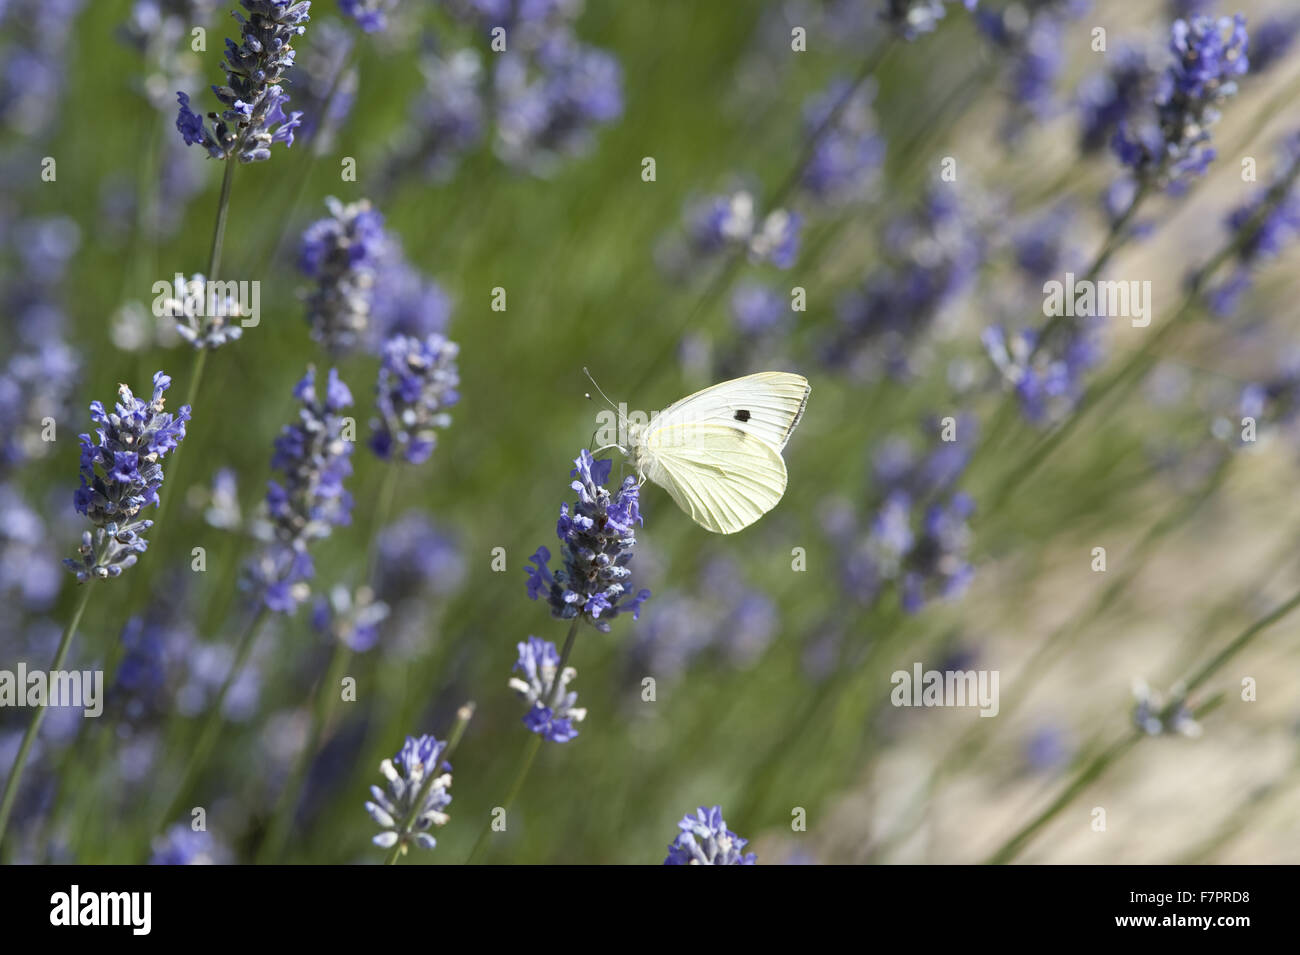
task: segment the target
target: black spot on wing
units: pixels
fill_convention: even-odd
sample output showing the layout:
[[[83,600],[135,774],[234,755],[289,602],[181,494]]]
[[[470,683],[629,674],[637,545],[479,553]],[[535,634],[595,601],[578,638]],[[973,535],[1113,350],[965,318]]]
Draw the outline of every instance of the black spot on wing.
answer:
[[[750,420],[751,416],[750,410],[741,409],[734,412],[734,419],[741,422],[746,422]]]

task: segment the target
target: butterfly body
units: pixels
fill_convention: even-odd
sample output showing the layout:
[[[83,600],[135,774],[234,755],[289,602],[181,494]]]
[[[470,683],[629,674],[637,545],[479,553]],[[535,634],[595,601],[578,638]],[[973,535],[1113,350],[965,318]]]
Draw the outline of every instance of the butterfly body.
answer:
[[[780,372],[765,372],[723,382],[684,398],[652,417],[646,425],[629,429],[629,459],[641,478],[660,485],[691,518],[710,532],[729,534],[746,528],[774,507],[784,495],[788,475],[781,452],[804,411],[811,387],[803,376]]]

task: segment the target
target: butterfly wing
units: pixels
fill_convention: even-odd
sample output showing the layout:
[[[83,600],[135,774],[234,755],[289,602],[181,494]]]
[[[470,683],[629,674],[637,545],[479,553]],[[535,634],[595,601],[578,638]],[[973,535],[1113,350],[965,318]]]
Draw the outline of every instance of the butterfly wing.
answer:
[[[643,447],[643,475],[666,489],[672,498],[697,524],[714,533],[730,534],[741,530],[758,520],[781,500],[787,483],[786,465],[776,449],[747,430],[722,424],[692,422],[649,427]]]
[[[762,372],[720,383],[683,398],[666,409],[651,422],[648,429],[667,428],[686,423],[717,425],[739,430],[758,438],[778,452],[782,450],[802,416],[810,393],[809,383],[803,376],[782,372]]]

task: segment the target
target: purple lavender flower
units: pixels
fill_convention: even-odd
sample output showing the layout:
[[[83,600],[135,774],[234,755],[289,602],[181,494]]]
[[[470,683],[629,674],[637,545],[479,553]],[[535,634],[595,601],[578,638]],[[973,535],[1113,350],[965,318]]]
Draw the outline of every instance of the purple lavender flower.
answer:
[[[812,154],[801,175],[802,186],[820,200],[828,202],[846,202],[865,198],[875,183],[885,156],[885,142],[877,133],[871,108],[875,87],[865,85],[852,95],[833,122],[816,141]],[[850,84],[839,79],[823,94],[812,99],[804,107],[804,133],[810,137],[827,125],[835,109],[848,93]]]
[[[456,361],[459,346],[438,334],[432,334],[424,339],[395,335],[386,345],[376,387],[378,418],[372,422],[373,433],[369,445],[378,457],[387,460],[398,454],[409,463],[418,464],[428,459],[436,444],[436,430],[450,426],[451,419],[446,410],[459,402],[459,379]]]
[[[317,152],[329,148],[336,130],[340,128],[354,105],[359,81],[356,69],[347,65],[354,42],[354,35],[338,20],[326,19],[313,26],[311,47],[304,62],[296,64],[293,76],[296,100],[301,107],[301,120],[294,139],[315,143]]]
[[[1300,238],[1300,196],[1294,186],[1300,175],[1300,132],[1284,140],[1282,151],[1282,171],[1271,186],[1232,212],[1226,222],[1228,229],[1238,235],[1235,266],[1229,277],[1207,293],[1211,307],[1220,316],[1231,314],[1242,295],[1250,288],[1255,270],[1278,256],[1286,246]]]
[[[373,799],[365,804],[367,812],[383,831],[371,839],[376,846],[389,849],[401,842],[403,852],[412,842],[420,848],[433,849],[437,843],[430,831],[433,827],[445,825],[449,818],[444,811],[453,799],[448,792],[452,782],[451,765],[439,759],[446,745],[429,734],[417,738],[408,736],[401,750],[393,759],[384,759],[379,768],[388,783],[387,791],[375,785],[370,788]],[[415,813],[410,830],[404,829],[407,818]],[[421,799],[426,782],[431,783]],[[430,781],[429,776],[435,773],[439,774]]]
[[[689,592],[671,592],[657,596],[654,609],[637,629],[629,651],[629,669],[638,677],[653,673],[662,690],[699,659],[708,656],[727,666],[744,669],[757,661],[778,634],[780,620],[775,603],[761,591],[747,584],[735,564],[727,559],[711,559],[700,571],[697,585]]]
[[[451,298],[439,284],[424,275],[398,254],[398,245],[395,239],[391,243],[393,251],[379,264],[370,296],[370,335],[368,350],[382,354],[385,343],[395,336],[408,336],[424,340],[434,333],[441,334],[446,332],[452,308]]]
[[[596,460],[583,448],[571,474],[576,479],[571,485],[579,500],[572,505],[562,504],[556,533],[562,543],[563,567],[552,573],[549,567],[550,551],[543,545],[530,559],[536,566],[528,568],[528,596],[534,600],[545,594],[553,617],[563,619],[583,618],[604,633],[610,631],[610,619],[629,610],[636,619],[642,603],[651,596],[649,590],[640,590],[630,600],[632,550],[635,544],[635,525],[640,524],[638,483],[629,475],[614,495],[604,487],[612,468],[612,460]]]
[[[366,199],[345,205],[332,196],[325,201],[330,215],[311,224],[304,232],[300,244],[298,265],[301,272],[317,282],[306,300],[306,312],[313,339],[321,343],[333,356],[348,353],[364,341],[369,327],[373,289],[377,268],[391,255],[391,241],[383,227],[383,218]]]
[[[933,32],[946,13],[945,4],[956,0],[882,0],[882,7],[879,16],[891,29],[905,40],[912,41],[922,34]],[[960,0],[968,11],[975,11],[978,0]]]
[[[387,12],[395,6],[396,0],[340,0],[340,7],[343,14],[353,20],[365,32],[370,33],[382,31],[387,28]]]
[[[985,256],[984,245],[969,213],[960,206],[952,190],[938,187],[930,190],[917,213],[894,220],[885,230],[882,243],[883,261],[858,291],[843,298],[839,305],[840,328],[825,347],[824,355],[830,365],[852,365],[860,359],[879,360],[876,353],[882,353],[886,370],[896,375],[908,371],[908,353],[912,343],[922,335],[946,304],[969,286]],[[867,349],[878,342],[883,348]]]
[[[229,854],[216,840],[208,831],[195,831],[188,823],[176,823],[153,841],[153,854],[150,860],[150,865],[205,865],[224,864]]]
[[[0,6],[0,95],[0,125],[8,127],[20,137],[31,138],[48,133],[64,113],[57,107],[68,74],[69,44],[84,0],[5,0]]]
[[[173,294],[156,302],[155,311],[159,318],[170,318],[175,322],[178,335],[196,349],[214,349],[241,336],[242,330],[239,320],[243,313],[237,299],[232,296],[218,297],[218,282],[209,287],[204,275],[196,274],[187,280],[178,272],[173,281]]]
[[[508,52],[497,57],[494,79],[498,155],[506,162],[542,174],[550,173],[561,159],[585,154],[591,147],[597,127],[615,122],[623,113],[621,66],[610,53],[582,44],[567,31],[561,30],[548,35],[534,52]]]
[[[1111,142],[1120,123],[1131,120],[1153,96],[1159,76],[1151,64],[1145,51],[1138,47],[1124,46],[1114,51],[1109,57],[1105,71],[1091,74],[1080,82],[1077,94],[1081,116],[1080,147],[1085,154],[1095,153]]]
[[[414,168],[433,181],[446,181],[454,174],[462,157],[482,141],[486,121],[482,87],[484,73],[481,58],[475,50],[466,48],[455,51],[445,57],[430,53],[421,60],[420,68],[425,80],[424,88],[413,100],[408,120],[391,149],[392,153],[381,175],[383,182],[390,184],[400,179],[406,170]]]
[[[738,285],[731,298],[731,310],[734,327],[738,333],[746,337],[760,337],[780,329],[791,322],[793,314],[788,300],[782,291],[771,286],[752,282],[745,282]]]
[[[185,92],[176,93],[180,106],[176,125],[186,145],[201,145],[212,158],[227,159],[235,155],[241,163],[269,160],[271,143],[280,142],[291,147],[302,113],[285,114],[283,107],[290,99],[279,84],[294,62],[293,38],[304,33],[310,7],[308,0],[239,0],[249,16],[232,12],[241,28],[241,44],[227,38],[224,67],[228,85],[211,87],[216,97],[227,108],[220,113],[208,113],[209,124],[190,108],[190,99]]]
[[[1063,33],[1066,19],[1080,14],[1088,8],[1087,0],[1043,0],[1030,4],[1028,12],[1022,5],[995,11],[981,9],[976,16],[976,22],[985,38],[996,48],[996,55],[1007,67],[1007,95],[1012,109],[1003,129],[1003,136],[1012,144],[1019,140],[1028,124],[1052,117],[1059,108],[1055,93],[1056,83],[1064,66]]]
[[[1154,122],[1136,125],[1128,120],[1120,120],[1113,142],[1115,153],[1140,181],[1164,187],[1175,186],[1204,173],[1216,154],[1210,144],[1210,128],[1219,118],[1217,106],[1236,93],[1235,77],[1245,74],[1250,64],[1246,55],[1248,42],[1244,16],[1229,18],[1194,17],[1191,21],[1177,20],[1171,28],[1170,49],[1175,59],[1162,77],[1154,102]]]
[[[317,390],[315,369],[311,367],[295,389],[294,396],[302,405],[297,423],[285,426],[276,440],[271,467],[281,473],[282,481],[268,481],[266,506],[274,537],[266,549],[247,566],[245,582],[272,611],[291,614],[310,592],[307,582],[314,573],[307,545],[330,534],[333,526],[349,524],[352,500],[343,483],[351,471],[352,442],[343,438],[345,421],[339,412],[353,404],[351,393],[332,368],[323,395]]]
[[[511,672],[522,672],[525,678],[512,677],[508,684],[530,707],[522,720],[530,731],[556,743],[563,743],[574,739],[579,734],[572,724],[583,721],[587,710],[576,706],[577,692],[568,690],[568,685],[576,676],[576,669],[567,665],[561,673],[558,669],[560,657],[556,647],[552,642],[529,636],[527,641],[517,644],[519,658]]]
[[[438,527],[422,512],[407,512],[380,533],[376,578],[379,597],[392,606],[406,599],[423,596],[444,597],[460,589],[465,577],[465,561],[458,541]]]
[[[116,577],[133,564],[148,547],[143,535],[154,523],[139,516],[145,506],[159,504],[158,491],[163,482],[162,459],[184,439],[186,422],[190,419],[190,406],[183,406],[175,416],[164,411],[164,395],[172,380],[160,370],[153,377],[153,393],[151,401],[138,400],[127,385],[119,385],[119,401],[110,413],[97,400],[90,405],[92,421],[99,426],[97,446],[88,434],[81,434],[81,486],[74,494],[74,507],[95,525],[94,531],[85,531],[77,558],[63,561],[82,583],[92,578]]]
[[[909,613],[916,613],[927,603],[936,599],[948,600],[962,596],[973,577],[973,569],[968,558],[971,536],[968,520],[974,510],[973,498],[963,493],[956,493],[946,502],[932,505],[926,510],[919,531],[908,553],[900,583],[902,607]]]
[[[324,596],[318,598],[312,611],[312,624],[318,633],[343,643],[355,652],[364,653],[378,644],[380,624],[389,616],[389,607],[383,602],[376,599],[373,590],[368,586],[359,587],[354,594],[344,586],[334,586],[327,600]]]
[[[986,351],[1008,386],[1014,391],[1026,420],[1038,425],[1050,425],[1058,422],[1075,408],[1084,391],[1086,374],[1100,363],[1105,353],[1103,345],[1104,319],[1094,317],[1078,319],[1060,328],[1045,347],[1037,347],[1038,331],[1024,328],[1010,334],[1001,325],[989,325],[980,335]]]
[[[1271,17],[1263,21],[1253,30],[1250,43],[1249,72],[1254,75],[1264,74],[1276,64],[1284,60],[1300,34],[1300,15],[1292,14],[1284,14]]]
[[[699,807],[695,816],[686,815],[677,826],[681,830],[670,846],[664,865],[753,865],[757,862],[755,853],[742,853],[749,841],[740,837],[726,827],[720,806],[710,808]]]
[[[16,485],[0,481],[0,512],[6,515],[0,526],[0,598],[11,611],[25,610],[38,612],[47,610],[54,603],[63,580],[60,563],[51,545],[51,534],[36,509],[31,508]]]
[[[753,263],[769,262],[783,269],[793,266],[797,250],[802,219],[798,214],[784,209],[773,210],[760,222],[756,214],[754,197],[749,191],[741,190],[729,196],[713,196],[693,205],[687,210],[687,235],[691,251],[698,256],[708,256],[728,249],[743,248]]]

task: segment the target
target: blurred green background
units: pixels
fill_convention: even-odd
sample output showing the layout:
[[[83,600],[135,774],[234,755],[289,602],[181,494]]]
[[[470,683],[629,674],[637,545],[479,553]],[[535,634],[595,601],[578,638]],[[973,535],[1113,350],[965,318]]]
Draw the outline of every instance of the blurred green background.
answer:
[[[782,366],[812,380],[809,410],[786,450],[790,490],[775,512],[737,537],[708,536],[651,484],[643,489],[635,582],[655,591],[638,622],[620,617],[609,634],[581,631],[572,660],[587,717],[573,743],[544,745],[504,832],[491,836],[486,862],[659,863],[683,813],[720,803],[730,828],[750,839],[762,862],[981,861],[1048,804],[1089,757],[1128,726],[1133,679],[1166,689],[1297,584],[1291,540],[1295,449],[1280,441],[1246,451],[1221,478],[1157,460],[1152,447],[1198,447],[1209,439],[1216,397],[1269,370],[1272,353],[1294,333],[1294,257],[1263,274],[1250,306],[1268,332],[1250,339],[1201,321],[1162,351],[1188,390],[1170,406],[1137,395],[1088,419],[998,510],[983,511],[1042,433],[1018,421],[961,481],[977,500],[971,592],[908,616],[888,597],[865,609],[842,592],[840,559],[821,523],[834,500],[871,510],[870,456],[889,435],[905,435],[924,451],[938,441],[925,416],[977,414],[986,429],[1004,398],[963,386],[960,369],[986,364],[977,338],[1007,280],[991,268],[933,331],[928,374],[876,384],[828,370],[815,357],[839,297],[878,261],[884,222],[920,196],[944,156],[957,156],[963,196],[989,196],[989,226],[1070,195],[1085,205],[1076,244],[1094,251],[1105,227],[1088,205],[1119,169],[1110,155],[1077,160],[1071,112],[1042,122],[1010,149],[996,135],[1006,107],[997,61],[957,7],[936,34],[893,47],[876,71],[876,121],[889,149],[882,183],[869,203],[808,212],[799,261],[789,273],[744,265],[740,271],[809,290]],[[467,573],[455,594],[433,600],[423,641],[409,656],[379,648],[352,660],[359,701],[340,705],[308,784],[286,861],[378,861],[365,791],[406,734],[447,734],[458,705],[473,699],[478,709],[455,758],[453,801],[436,850],[408,861],[460,864],[509,785],[528,739],[507,682],[517,643],[531,634],[560,643],[567,627],[525,596],[525,561],[542,543],[555,551],[554,525],[573,459],[596,425],[583,365],[615,401],[657,409],[710,381],[678,356],[684,331],[723,344],[734,335],[716,265],[688,278],[665,276],[654,259],[690,201],[744,180],[769,194],[791,173],[804,145],[803,104],[876,54],[810,28],[808,53],[789,52],[781,3],[659,1],[586,4],[577,32],[623,64],[625,115],[547,179],[511,170],[483,147],[446,184],[408,178],[380,200],[371,179],[421,83],[416,66],[420,35],[455,29],[431,10],[412,35],[358,40],[359,98],[329,151],[275,148],[272,160],[236,169],[222,277],[262,282],[262,324],[210,357],[184,451],[163,492],[177,496],[140,565],[96,593],[72,656],[84,665],[110,658],[123,626],[153,588],[181,588],[204,641],[233,641],[242,602],[233,573],[252,545],[203,523],[201,490],[223,466],[237,472],[242,509],[254,510],[266,486],[272,438],[296,411],[290,392],[308,364],[330,364],[308,336],[292,254],[302,227],[322,214],[324,197],[374,198],[411,261],[447,289],[455,303],[448,335],[460,344],[461,401],[429,464],[402,468],[394,517],[416,508],[459,537]],[[222,169],[212,161],[175,237],[160,244],[104,218],[101,197],[112,180],[149,182],[174,120],[136,94],[140,57],[113,37],[130,4],[91,2],[77,17],[59,128],[47,149],[58,161],[57,183],[10,184],[25,214],[66,214],[83,236],[64,291],[72,341],[86,359],[55,454],[20,473],[24,488],[72,493],[85,404],[164,368],[176,379],[171,405],[187,391],[193,358],[186,348],[123,351],[110,342],[110,317],[126,300],[150,301],[153,282],[204,268]],[[1260,637],[1204,690],[1229,693],[1198,740],[1150,739],[1047,826],[1022,858],[1048,862],[1295,861],[1297,850],[1296,691],[1300,683],[1294,626],[1286,623]],[[329,651],[303,612],[264,631],[256,657],[262,680],[257,716],[227,725],[193,800],[236,860],[250,861],[265,830],[295,740]],[[166,747],[144,784],[123,781],[118,726],[94,720],[72,749],[48,755],[65,773],[53,810],[25,830],[24,853],[56,841],[78,862],[138,861],[200,723],[178,716],[166,721]],[[1222,215],[1248,195],[1236,157],[1255,154],[1267,169],[1277,138],[1295,124],[1296,68],[1285,62],[1233,101],[1214,134],[1223,158],[1188,199],[1155,208],[1156,235],[1125,251],[1117,271],[1154,280],[1158,302],[1173,302],[1184,273],[1220,244]],[[720,559],[772,604],[775,635],[753,660],[706,652],[645,703],[631,647],[674,593],[712,606],[706,569]],[[890,671],[957,658],[1002,673],[1002,715],[982,721],[974,710],[897,710],[888,704]],[[353,456],[354,523],[316,545],[318,591],[360,581],[382,478],[374,457],[360,445]],[[1165,3],[1101,3],[1070,28],[1062,96],[1089,70],[1088,27],[1159,41]],[[339,364],[366,429],[378,362],[361,356]],[[842,647],[841,674],[817,679],[806,662],[828,638]],[[236,32],[220,10],[198,72],[216,83],[219,37]],[[1051,768],[1031,767],[1027,748],[1049,733],[1063,751]],[[311,55],[313,26],[336,9],[322,0],[299,47],[299,64]],[[1143,341],[1121,322],[1113,362]],[[1258,703],[1237,702],[1241,676],[1259,679]],[[71,552],[81,525],[60,522],[59,550]],[[192,547],[208,550],[208,572],[189,574]],[[53,617],[64,620],[76,590],[69,577]],[[1108,832],[1090,830],[1092,807],[1108,808]],[[1089,569],[1094,546],[1108,548],[1107,573]],[[341,181],[342,156],[357,158],[357,182]],[[644,156],[656,158],[657,182],[641,181]],[[790,830],[795,807],[807,810],[808,832]],[[506,312],[489,308],[495,286],[508,292]],[[807,571],[792,571],[792,548],[806,549]],[[507,571],[491,570],[496,547],[505,548]],[[1249,16],[1273,6],[1241,2]]]

